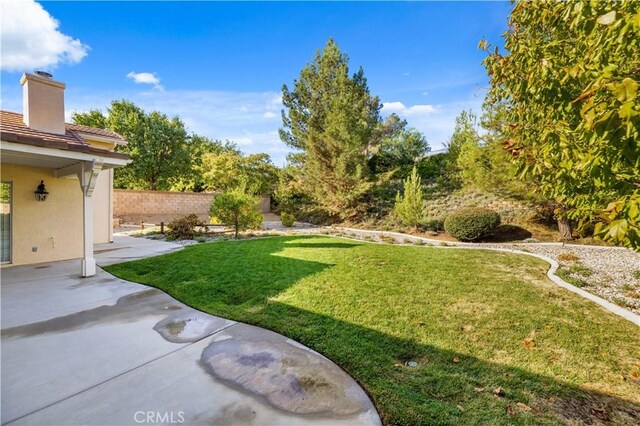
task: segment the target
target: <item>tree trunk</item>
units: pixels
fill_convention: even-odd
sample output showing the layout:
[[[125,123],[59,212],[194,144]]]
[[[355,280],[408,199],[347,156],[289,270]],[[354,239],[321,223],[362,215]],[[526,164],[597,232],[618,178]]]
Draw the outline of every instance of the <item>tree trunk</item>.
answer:
[[[566,219],[557,219],[558,229],[561,241],[562,240],[571,240],[572,238],[572,233],[571,226],[568,220]]]

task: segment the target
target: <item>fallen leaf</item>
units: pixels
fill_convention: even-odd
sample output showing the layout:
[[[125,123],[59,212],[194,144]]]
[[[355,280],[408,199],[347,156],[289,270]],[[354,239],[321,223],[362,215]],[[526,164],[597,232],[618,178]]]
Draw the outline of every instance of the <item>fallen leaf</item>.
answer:
[[[486,389],[483,387],[475,387],[474,390],[476,392],[482,392]]]
[[[461,360],[457,357],[455,357],[454,359],[453,357],[453,362],[455,363],[459,363],[460,361]]]
[[[532,331],[528,337],[523,340],[523,345],[529,349],[531,349],[536,346],[534,341],[536,334],[536,330]]]
[[[464,406],[461,404],[457,404],[459,405],[456,405],[459,410],[461,411],[465,411]]]
[[[498,387],[494,389],[493,393],[494,395],[499,397],[504,395],[503,391],[502,391],[501,387]]]
[[[521,411],[531,411],[531,408],[525,404],[523,403],[517,402],[519,403],[516,403],[517,408]]]
[[[547,329],[551,329],[553,326],[550,324],[544,324],[544,328]]]
[[[511,416],[515,416],[516,413],[514,409],[510,403],[506,408],[506,412]]]
[[[596,20],[599,24],[606,25],[608,25],[614,22],[616,18],[616,11],[611,11],[607,13],[598,17]]]

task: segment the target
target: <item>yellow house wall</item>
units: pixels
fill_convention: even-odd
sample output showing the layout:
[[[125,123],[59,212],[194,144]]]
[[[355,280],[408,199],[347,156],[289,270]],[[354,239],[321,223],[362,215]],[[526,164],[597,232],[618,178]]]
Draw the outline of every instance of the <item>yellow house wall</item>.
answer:
[[[12,182],[12,259],[10,265],[18,265],[81,258],[83,253],[83,229],[82,192],[77,178],[65,179],[57,179],[53,177],[53,171],[48,169],[7,164],[1,164],[1,180]],[[113,169],[100,172],[93,195],[94,223],[94,244],[113,242],[112,211],[112,193]],[[35,201],[34,191],[41,180],[44,180],[49,196],[45,202]],[[33,247],[37,247],[37,251],[32,251]]]
[[[93,195],[93,209],[94,231],[94,244],[113,242],[112,200],[113,195],[112,192],[113,170],[105,170],[99,174]],[[78,182],[75,183],[79,186]]]
[[[51,169],[47,169],[7,164],[1,164],[1,180],[12,182],[12,265],[27,264],[70,259],[82,257],[83,247],[83,230],[82,192],[77,179],[55,179]],[[49,195],[46,201],[40,202],[35,200],[34,192],[41,180],[44,180]],[[32,247],[37,247],[37,251],[33,252]]]
[[[93,194],[93,207],[94,211],[93,215],[94,225],[94,244],[113,242],[113,211],[112,207],[113,193],[113,170],[105,170],[100,173]],[[106,142],[92,139],[90,135],[84,135],[83,138],[93,147],[109,151],[114,151],[115,147],[115,143],[111,142]]]

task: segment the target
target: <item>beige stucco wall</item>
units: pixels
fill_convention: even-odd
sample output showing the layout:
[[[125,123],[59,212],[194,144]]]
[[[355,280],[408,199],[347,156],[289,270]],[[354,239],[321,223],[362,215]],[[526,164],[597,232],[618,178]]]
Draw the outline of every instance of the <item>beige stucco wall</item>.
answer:
[[[100,173],[94,190],[93,196],[94,244],[113,242],[113,170],[105,170]],[[106,142],[92,139],[90,134],[82,137],[93,147],[109,151],[114,151],[116,145],[112,142]]]
[[[64,105],[64,93],[65,85],[59,82],[32,74],[27,73],[20,79],[23,86],[23,111],[25,124],[34,129],[57,134],[65,134]]]
[[[78,258],[82,256],[83,246],[82,219],[82,192],[77,179],[55,179],[51,169],[47,169],[7,164],[1,164],[1,180],[12,182],[12,265],[18,265]],[[49,196],[45,202],[39,202],[35,200],[34,192],[41,180],[44,180]],[[35,246],[37,251],[32,251]]]
[[[112,194],[113,170],[105,170],[100,173],[94,190],[93,197],[94,241],[95,244],[113,242],[112,202]],[[77,180],[76,183],[79,187]]]
[[[1,180],[12,182],[12,260],[10,265],[18,265],[81,258],[83,251],[83,220],[82,191],[77,178],[59,179],[54,178],[52,169],[48,169],[7,164],[1,164]],[[100,173],[93,195],[94,223],[94,243],[113,242],[112,211],[112,170],[105,170]],[[34,191],[41,180],[44,180],[49,196],[45,202],[35,201]],[[32,248],[37,246],[37,251],[33,253]]]

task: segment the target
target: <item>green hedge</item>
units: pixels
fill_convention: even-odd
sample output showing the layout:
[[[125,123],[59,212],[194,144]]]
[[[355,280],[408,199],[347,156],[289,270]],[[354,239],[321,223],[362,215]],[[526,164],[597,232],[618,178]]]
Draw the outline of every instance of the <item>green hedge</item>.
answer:
[[[490,234],[496,228],[500,225],[500,215],[496,212],[492,210],[484,208],[465,208],[457,211],[447,216],[444,225],[446,232],[453,237],[461,241],[475,241]]]

